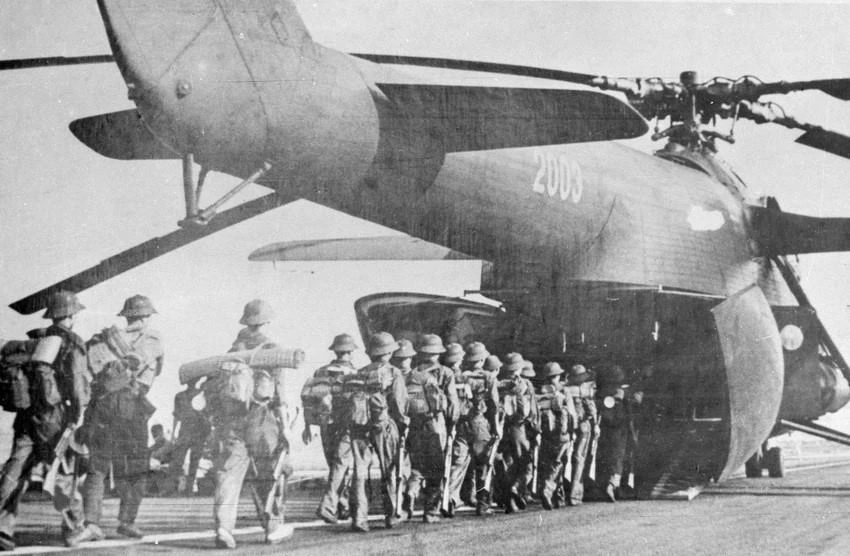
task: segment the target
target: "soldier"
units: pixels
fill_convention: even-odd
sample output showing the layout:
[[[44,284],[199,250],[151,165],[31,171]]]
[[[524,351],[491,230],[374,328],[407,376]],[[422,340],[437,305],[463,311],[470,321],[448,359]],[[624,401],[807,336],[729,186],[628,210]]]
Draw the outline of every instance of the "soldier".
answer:
[[[566,460],[569,456],[573,429],[577,419],[576,411],[572,397],[564,392],[560,379],[565,370],[556,362],[548,362],[541,370],[538,376],[540,385],[537,390],[537,403],[540,416],[540,430],[541,438],[539,460],[540,499],[544,509],[549,510],[560,506],[560,492],[562,487],[560,480]]]
[[[452,462],[449,477],[449,487],[450,499],[447,517],[451,517],[461,498],[463,483],[468,475],[472,484],[471,489],[475,494],[476,515],[492,515],[489,493],[485,486],[486,479],[490,472],[489,455],[497,440],[497,426],[498,394],[495,377],[482,367],[489,354],[481,342],[471,342],[466,347],[463,361],[465,369],[455,384],[458,395],[459,417],[456,436],[452,449]]]
[[[533,386],[527,379],[520,376],[525,361],[519,353],[509,353],[502,368],[503,378],[498,383],[501,411],[504,416],[504,432],[500,448],[502,460],[502,471],[500,479],[500,492],[506,513],[512,513],[520,509],[525,509],[526,505],[524,494],[533,467],[532,440],[536,441],[537,433],[538,414]],[[534,439],[529,439],[529,431],[534,435]]]
[[[208,419],[204,414],[193,406],[192,402],[201,392],[198,379],[187,384],[187,388],[175,395],[173,412],[175,437],[174,459],[170,471],[178,493],[190,495],[193,493],[199,464],[209,437],[211,429]],[[184,462],[188,452],[189,462],[188,473],[184,474]]]
[[[283,374],[281,368],[270,372],[253,370],[253,391],[247,401],[239,400],[222,393],[228,389],[226,375],[206,382],[205,389],[213,399],[207,401],[207,407],[213,410],[213,422],[218,450],[214,465],[215,488],[213,509],[216,532],[215,545],[220,548],[236,548],[236,543],[232,534],[236,521],[240,492],[247,473],[251,470],[251,483],[259,516],[264,526],[266,544],[277,544],[292,534],[292,528],[283,523],[283,495],[278,484],[293,472],[287,461],[290,443],[290,430],[284,394]],[[238,334],[231,351],[249,350],[273,344],[260,328],[273,319],[273,311],[267,302],[257,299],[246,304],[240,323],[246,325]],[[216,382],[223,387],[215,394]],[[265,507],[259,502],[266,501]]]
[[[566,388],[568,395],[572,397],[576,413],[577,421],[571,457],[571,475],[569,479],[569,484],[567,502],[571,507],[582,503],[584,494],[584,479],[586,475],[586,464],[595,432],[598,428],[597,408],[595,403],[596,387],[594,376],[581,364],[576,364],[571,367]]]
[[[14,530],[20,500],[28,485],[28,478],[34,466],[50,462],[65,430],[72,431],[80,422],[90,397],[85,345],[82,339],[72,331],[76,314],[85,308],[72,292],[60,291],[50,296],[44,318],[52,320],[53,325],[35,335],[41,336],[30,363],[29,376],[33,378],[30,390],[30,407],[18,409],[13,426],[13,445],[0,477],[0,551],[14,551]],[[82,526],[82,511],[80,498],[76,486],[75,462],[69,468],[60,466],[54,491],[54,506],[63,516],[62,527],[66,540]],[[77,459],[72,455],[69,460],[73,462]]]
[[[75,545],[80,542],[103,539],[105,535],[100,527],[106,477],[112,472],[120,499],[117,534],[132,538],[140,538],[144,535],[134,524],[146,487],[149,464],[147,421],[155,410],[146,396],[155,379],[161,372],[163,364],[163,348],[159,333],[149,328],[147,322],[150,316],[157,313],[149,299],[142,295],[135,295],[126,299],[118,316],[126,318],[127,326],[122,331],[112,327],[101,333],[104,339],[125,347],[122,360],[113,362],[96,376],[92,388],[92,402],[86,413],[85,433],[91,450],[90,468],[82,487],[86,527],[69,537],[69,544]],[[92,341],[98,341],[97,335]]]
[[[393,352],[399,348],[398,344],[388,332],[378,332],[369,337],[368,353],[373,362],[344,379],[340,392],[334,394],[333,405],[342,409],[341,422],[343,429],[343,445],[350,445],[353,457],[352,500],[352,529],[361,532],[368,532],[368,502],[365,485],[368,478],[368,469],[373,460],[377,460],[381,473],[382,494],[386,527],[391,528],[398,523],[395,495],[400,463],[399,455],[400,433],[405,432],[408,422],[406,415],[407,395],[401,371],[389,364]],[[328,491],[322,501],[321,508],[331,510]],[[327,515],[320,516],[327,521],[331,521]]]
[[[399,369],[405,377],[412,371],[412,359],[416,354],[412,342],[406,339],[402,338],[397,341],[399,347],[393,354],[390,360],[390,364]]]
[[[525,423],[526,429],[526,435],[531,444],[532,458],[532,465],[526,467],[523,472],[524,476],[522,494],[525,502],[528,504],[533,502],[536,488],[535,481],[538,471],[538,466],[540,443],[537,424],[529,421]],[[528,380],[533,386],[537,376],[533,363],[526,359],[523,364],[520,376]]]
[[[409,481],[411,474],[411,465],[409,451],[408,447],[409,439],[405,437],[404,444],[399,446],[399,459],[401,463],[399,471],[399,482],[396,486],[397,491],[396,502],[402,502],[396,509],[396,516],[401,520],[407,520],[411,517],[404,509],[404,498],[409,496],[408,487]],[[412,342],[404,338],[400,338],[397,342],[399,347],[393,353],[390,363],[400,370],[406,386],[409,375],[412,370],[412,359],[416,354]],[[399,492],[403,493],[399,499]]]
[[[325,515],[332,521],[336,519],[347,519],[350,515],[348,494],[352,461],[350,441],[345,439],[346,445],[341,445],[345,437],[341,422],[340,412],[333,404],[333,392],[340,389],[345,376],[353,374],[356,370],[351,360],[352,354],[358,347],[353,337],[348,334],[338,334],[328,349],[334,352],[336,358],[328,364],[316,370],[312,378],[305,383],[301,393],[305,427],[302,437],[304,443],[309,444],[313,438],[312,427],[319,426],[324,455],[329,469],[328,484],[332,491],[328,498],[329,507],[326,512],[321,505],[317,510],[317,515],[324,519]]]
[[[601,433],[599,439],[598,457],[596,462],[597,480],[600,485],[604,484],[605,496],[611,503],[616,501],[622,474],[630,429],[629,386],[625,383],[625,372],[621,366],[616,364],[606,368],[599,378],[600,386],[597,395]]]
[[[445,460],[447,439],[453,431],[457,418],[458,405],[453,372],[438,363],[440,355],[446,352],[440,337],[434,334],[425,334],[419,339],[416,349],[419,363],[406,378],[408,401],[408,416],[410,420],[409,437],[411,472],[403,509],[407,514],[408,518],[412,517],[414,503],[421,489],[424,500],[424,512],[423,519],[426,524],[440,521],[439,513],[441,486],[445,470]]]
[[[450,343],[444,347],[446,347],[446,352],[440,357],[441,364],[453,371],[456,380],[458,380],[463,370],[462,365],[465,353],[463,347],[457,343]]]
[[[500,359],[495,355],[488,355],[484,361],[482,369],[493,374],[494,378],[498,377],[498,376],[503,365]]]

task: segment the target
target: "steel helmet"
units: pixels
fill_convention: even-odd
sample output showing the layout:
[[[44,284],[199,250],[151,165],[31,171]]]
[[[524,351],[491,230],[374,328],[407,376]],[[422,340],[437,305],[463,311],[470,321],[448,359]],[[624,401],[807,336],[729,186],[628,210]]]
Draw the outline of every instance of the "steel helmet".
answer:
[[[48,300],[46,310],[43,316],[46,319],[59,319],[71,316],[86,308],[79,301],[75,293],[64,290],[60,290],[50,296]]]
[[[412,342],[406,339],[402,338],[397,341],[398,349],[393,352],[393,357],[401,359],[404,358],[411,358],[415,356],[417,352],[414,350]]]
[[[274,312],[268,302],[260,299],[254,299],[245,305],[242,316],[239,323],[247,326],[264,324],[269,322],[275,317]]]
[[[444,364],[451,365],[456,363],[462,360],[464,356],[464,352],[463,348],[460,344],[456,343],[451,343],[446,346],[446,351],[443,355],[442,359]]]
[[[503,364],[499,358],[495,355],[488,355],[484,361],[483,369],[487,371],[494,372],[498,372],[501,368]]]
[[[465,352],[464,361],[469,362],[474,362],[484,360],[490,355],[483,343],[479,342],[470,342],[465,348]]]
[[[400,347],[394,339],[392,335],[386,332],[378,332],[373,334],[369,337],[368,348],[368,355],[373,356],[379,356],[393,353],[395,351]]]
[[[531,361],[525,360],[522,366],[521,376],[527,378],[535,378],[536,374],[533,363]]]
[[[539,372],[540,378],[547,378],[563,374],[564,370],[559,363],[555,362],[547,362]]]
[[[513,352],[506,355],[505,364],[504,362],[503,369],[512,373],[519,373],[522,369],[525,364],[525,360],[521,354]]]
[[[127,317],[146,317],[157,313],[149,298],[143,295],[138,295],[138,294],[126,299],[122,309],[118,314],[118,316]]]
[[[336,336],[328,349],[335,352],[352,352],[359,349],[353,337],[350,334],[344,333]]]
[[[441,338],[435,334],[424,334],[418,339],[416,350],[418,353],[429,354],[441,354],[446,352],[446,348],[444,346]]]
[[[585,366],[581,364],[574,364],[570,369],[568,379],[570,384],[578,384],[589,381],[594,379],[593,374],[587,370]]]

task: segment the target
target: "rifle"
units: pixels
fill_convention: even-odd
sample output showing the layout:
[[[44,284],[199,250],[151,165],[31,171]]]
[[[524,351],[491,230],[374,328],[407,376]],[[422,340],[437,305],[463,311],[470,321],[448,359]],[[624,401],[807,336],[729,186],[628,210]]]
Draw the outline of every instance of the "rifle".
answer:
[[[500,441],[502,437],[505,417],[503,415],[501,421],[497,415],[496,420],[496,426],[495,435],[491,442],[492,442],[488,456],[488,465],[487,474],[484,481],[483,489],[488,492],[491,490],[491,486],[495,459]]]
[[[534,495],[536,495],[538,490],[538,474],[539,452],[539,441],[535,445],[533,451],[532,477],[531,490]]]
[[[65,473],[75,470],[75,461],[68,460],[66,457],[70,443],[76,429],[76,425],[69,425],[63,432],[59,440],[54,448],[54,458],[49,471],[46,475],[43,483],[42,490],[53,496],[55,488],[56,479],[60,468],[64,463]]]
[[[409,426],[408,426],[402,435],[400,435],[397,453],[396,466],[395,472],[396,476],[395,508],[399,516],[401,515],[401,508],[403,500],[404,486],[402,480],[402,467],[405,447]]]
[[[450,487],[452,456],[452,450],[454,441],[456,434],[456,425],[453,425],[447,438],[446,447],[444,453],[444,465],[443,482],[441,508],[444,512],[448,512],[450,509],[451,496]]]

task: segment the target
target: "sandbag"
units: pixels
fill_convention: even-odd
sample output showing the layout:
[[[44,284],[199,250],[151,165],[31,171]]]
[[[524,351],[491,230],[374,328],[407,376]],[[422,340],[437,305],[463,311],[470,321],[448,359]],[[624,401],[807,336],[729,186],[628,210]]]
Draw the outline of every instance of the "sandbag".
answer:
[[[305,358],[304,350],[294,348],[286,348],[272,347],[274,348],[239,351],[197,360],[181,365],[179,372],[179,377],[181,384],[186,384],[203,377],[217,374],[221,368],[221,364],[228,361],[238,360],[254,368],[264,369],[287,368],[298,368]]]

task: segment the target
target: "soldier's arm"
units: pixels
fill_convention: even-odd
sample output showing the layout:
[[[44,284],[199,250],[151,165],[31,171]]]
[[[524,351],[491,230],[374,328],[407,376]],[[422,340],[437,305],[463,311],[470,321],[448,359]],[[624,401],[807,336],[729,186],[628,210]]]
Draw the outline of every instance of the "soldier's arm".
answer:
[[[454,425],[458,420],[460,409],[460,405],[454,375],[449,369],[444,368],[445,375],[444,384],[444,391],[447,397],[447,405],[446,416],[447,424],[450,426]]]
[[[82,349],[74,348],[70,357],[70,368],[72,376],[72,390],[70,398],[70,406],[69,421],[80,424],[86,408],[90,401],[91,394],[90,387],[87,356]]]

